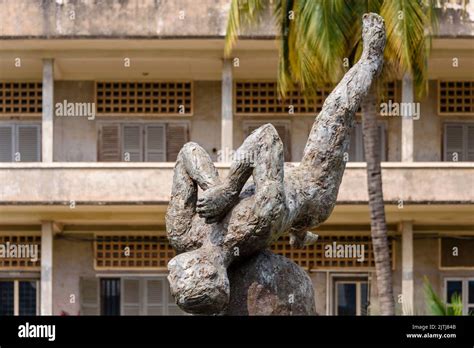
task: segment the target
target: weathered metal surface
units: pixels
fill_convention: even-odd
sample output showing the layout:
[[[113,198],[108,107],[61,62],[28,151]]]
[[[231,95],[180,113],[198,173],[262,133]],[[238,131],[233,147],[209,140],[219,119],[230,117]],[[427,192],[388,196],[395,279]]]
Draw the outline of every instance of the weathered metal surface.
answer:
[[[298,245],[314,241],[316,237],[306,230],[316,227],[328,218],[334,207],[345,167],[344,154],[348,149],[355,113],[369,90],[373,80],[379,73],[382,67],[385,42],[384,20],[376,14],[366,14],[363,18],[363,38],[364,48],[361,58],[347,73],[328,97],[312,128],[300,166],[285,169],[282,142],[272,124],[264,125],[251,134],[237,151],[227,177],[220,178],[209,155],[198,144],[190,143],[185,145],[178,156],[174,174],[171,200],[166,218],[167,231],[170,242],[179,254],[168,263],[171,292],[180,307],[189,313],[210,314],[224,313],[229,303],[230,289],[227,268],[235,261],[241,261],[263,250],[272,242],[285,233],[290,233],[292,242]],[[198,200],[198,187],[204,191]],[[252,175],[252,182],[248,182]]]

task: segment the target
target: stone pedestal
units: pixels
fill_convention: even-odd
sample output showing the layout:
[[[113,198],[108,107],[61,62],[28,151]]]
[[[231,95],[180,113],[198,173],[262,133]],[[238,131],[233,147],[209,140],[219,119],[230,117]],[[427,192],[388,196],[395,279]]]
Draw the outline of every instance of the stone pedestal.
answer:
[[[306,272],[292,261],[284,257],[275,254],[267,249],[242,262],[233,264],[228,270],[230,285],[230,302],[225,315],[316,315],[315,306],[314,292],[311,280]]]

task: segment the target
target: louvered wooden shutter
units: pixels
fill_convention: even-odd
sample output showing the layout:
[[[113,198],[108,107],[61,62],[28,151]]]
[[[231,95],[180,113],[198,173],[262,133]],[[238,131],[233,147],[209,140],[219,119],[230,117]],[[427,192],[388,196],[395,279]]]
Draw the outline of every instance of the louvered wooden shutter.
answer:
[[[113,124],[115,125],[102,125],[99,130],[98,161],[109,162],[119,162],[122,158],[120,148],[121,150],[120,137],[120,129],[119,125]]]
[[[22,162],[36,162],[40,161],[40,129],[39,125],[17,125],[16,130],[16,150],[19,154],[19,160]]]
[[[165,125],[146,125],[145,140],[145,161],[150,162],[166,162],[166,142]]]
[[[184,144],[188,142],[188,129],[187,124],[179,124],[169,123],[166,128],[166,161],[171,162],[176,161],[179,152]]]
[[[14,146],[13,141],[13,126],[9,125],[7,126],[0,126],[0,162],[12,162],[13,160],[13,150]]]
[[[456,156],[454,155],[456,152],[458,161],[462,161],[464,157],[463,148],[463,125],[446,124],[445,127],[444,138],[445,136],[444,142],[445,146],[444,147],[444,161],[453,161]]]
[[[146,315],[162,315],[166,314],[165,311],[164,290],[164,279],[160,279],[148,279],[144,280],[146,285],[145,284],[146,290]]]
[[[129,160],[129,162],[139,162],[143,161],[142,150],[142,127],[139,125],[124,125],[122,135],[123,143],[122,156],[122,160],[125,161]]]
[[[284,158],[285,162],[291,162],[291,138],[290,134],[289,129],[286,125],[281,124],[277,125],[273,124],[276,130],[282,141],[284,149]],[[262,126],[263,124],[259,125],[251,124],[246,127],[246,132],[245,136],[247,137],[255,130]]]
[[[121,304],[121,308],[122,306],[121,313],[123,315],[141,315],[142,313],[140,309],[140,297],[141,299],[140,292],[141,294],[140,287],[140,279],[128,279],[124,278],[121,282],[122,286],[121,295],[122,293]]]
[[[474,161],[474,124],[470,125],[467,125],[467,150],[467,161]]]
[[[80,278],[80,299],[81,315],[100,315],[99,296],[99,280],[96,278]]]

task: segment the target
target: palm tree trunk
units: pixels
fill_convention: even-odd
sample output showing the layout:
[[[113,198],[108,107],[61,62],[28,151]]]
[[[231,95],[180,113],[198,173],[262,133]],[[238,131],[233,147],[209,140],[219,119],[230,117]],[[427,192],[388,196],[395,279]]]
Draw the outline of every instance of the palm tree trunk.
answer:
[[[379,145],[377,119],[377,100],[376,85],[374,82],[370,91],[362,104],[364,149],[367,165],[367,179],[369,202],[369,207],[371,219],[371,232],[375,262],[378,294],[381,315],[394,315],[394,302],[392,280],[392,274],[387,233],[382,186],[381,166],[380,161]]]

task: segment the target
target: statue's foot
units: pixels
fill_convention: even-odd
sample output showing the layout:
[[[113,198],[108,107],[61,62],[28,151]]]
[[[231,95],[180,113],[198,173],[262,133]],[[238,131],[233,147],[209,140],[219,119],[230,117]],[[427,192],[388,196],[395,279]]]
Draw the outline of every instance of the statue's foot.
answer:
[[[220,221],[231,208],[237,203],[238,197],[238,192],[232,189],[225,183],[210,188],[203,192],[203,196],[197,200],[196,211],[200,217],[205,219],[206,223],[212,223]]]

